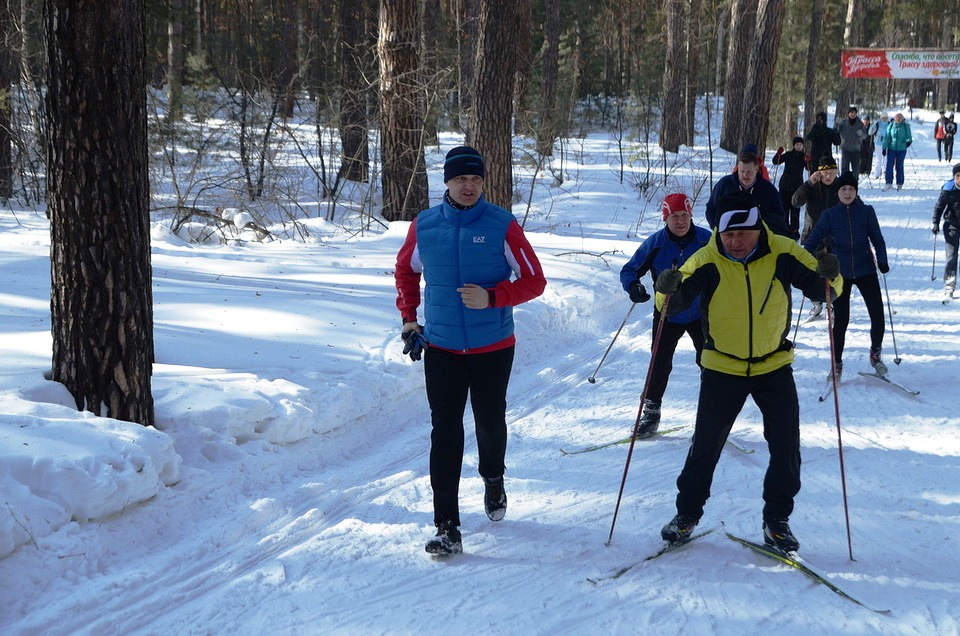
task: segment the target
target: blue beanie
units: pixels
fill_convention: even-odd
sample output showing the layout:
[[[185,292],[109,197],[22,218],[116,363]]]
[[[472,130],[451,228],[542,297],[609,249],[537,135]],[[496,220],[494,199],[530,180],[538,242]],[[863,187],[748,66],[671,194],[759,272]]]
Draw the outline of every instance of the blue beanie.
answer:
[[[452,149],[447,153],[444,166],[444,183],[456,177],[466,175],[474,175],[484,178],[485,176],[483,156],[474,148],[467,146],[461,146]]]

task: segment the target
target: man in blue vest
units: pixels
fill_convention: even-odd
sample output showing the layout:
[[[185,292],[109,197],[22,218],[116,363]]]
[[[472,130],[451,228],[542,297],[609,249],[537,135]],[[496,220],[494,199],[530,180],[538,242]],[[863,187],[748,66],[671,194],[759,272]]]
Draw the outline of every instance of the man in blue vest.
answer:
[[[506,418],[506,392],[514,358],[515,339],[512,307],[542,295],[546,285],[541,265],[512,212],[487,202],[482,195],[485,169],[483,156],[471,147],[463,146],[452,149],[446,156],[443,179],[447,188],[441,204],[420,212],[410,226],[396,263],[397,307],[401,313],[404,350],[415,361],[423,357],[427,397],[431,411],[430,474],[437,534],[425,546],[428,553],[444,556],[462,552],[458,495],[464,448],[463,416],[469,394],[475,422],[479,460],[478,470],[485,484],[484,506],[487,517],[496,522],[504,518],[507,504],[503,481],[507,438]],[[421,305],[420,278],[425,280],[422,326],[416,313]]]

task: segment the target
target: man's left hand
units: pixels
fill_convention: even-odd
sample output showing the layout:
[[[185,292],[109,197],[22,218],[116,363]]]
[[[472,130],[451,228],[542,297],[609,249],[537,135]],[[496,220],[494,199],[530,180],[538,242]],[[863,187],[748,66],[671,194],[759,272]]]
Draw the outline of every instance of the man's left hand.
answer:
[[[463,302],[466,307],[472,309],[484,309],[490,307],[489,294],[485,288],[475,284],[468,284],[457,289],[461,296]]]

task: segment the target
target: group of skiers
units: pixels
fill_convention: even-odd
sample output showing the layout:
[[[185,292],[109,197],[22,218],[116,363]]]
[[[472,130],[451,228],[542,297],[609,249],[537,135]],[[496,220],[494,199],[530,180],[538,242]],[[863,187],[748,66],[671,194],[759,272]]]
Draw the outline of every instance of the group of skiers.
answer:
[[[855,285],[864,299],[871,319],[870,362],[878,376],[888,374],[880,354],[885,327],[879,275],[889,271],[885,244],[874,209],[859,198],[856,171],[848,169],[838,176],[838,166],[830,153],[823,153],[806,181],[802,171],[808,166],[803,137],[794,137],[792,151],[778,150],[772,163],[786,166],[779,190],[762,175],[756,147],[748,146],[738,155],[735,169],[715,182],[704,215],[712,231],[708,234],[692,222],[692,204],[686,195],[677,192],[666,197],[661,208],[666,227],[649,236],[620,271],[620,282],[633,302],[644,302],[650,297],[640,279],[650,272],[657,293],[653,322],[654,346],[646,392],[634,435],[643,438],[657,433],[661,415],[661,403],[677,342],[684,332],[690,334],[701,370],[700,398],[693,443],[677,483],[676,516],[662,529],[661,536],[671,543],[688,541],[703,512],[720,452],[747,396],[752,396],[763,416],[764,436],[770,447],[770,460],[763,490],[763,529],[765,542],[783,551],[794,551],[800,545],[787,523],[799,488],[799,405],[792,373],[793,343],[788,339],[792,320],[791,287],[796,287],[815,304],[815,316],[828,301],[835,311],[833,362],[829,378],[841,378],[851,290]],[[803,234],[799,233],[799,208],[807,208]],[[845,156],[847,167],[858,166],[858,157]],[[957,199],[960,204],[960,180],[957,176]]]

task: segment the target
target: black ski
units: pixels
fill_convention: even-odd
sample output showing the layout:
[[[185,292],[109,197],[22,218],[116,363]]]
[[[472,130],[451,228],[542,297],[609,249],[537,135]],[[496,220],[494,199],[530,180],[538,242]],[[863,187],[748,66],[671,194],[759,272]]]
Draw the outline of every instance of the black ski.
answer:
[[[915,390],[900,383],[892,380],[887,375],[880,375],[876,373],[869,373],[860,371],[858,374],[865,377],[877,379],[910,395],[913,396],[919,395],[919,390]]]
[[[655,559],[677,549],[687,545],[696,539],[707,535],[714,531],[714,527],[702,532],[692,535],[685,541],[672,543],[668,542],[658,551],[638,561],[626,566],[620,568],[607,575],[596,577],[586,579],[595,584],[602,582],[619,578],[637,566]]]
[[[796,553],[788,553],[763,544],[755,543],[727,532],[727,537],[753,550],[758,553],[790,566],[800,571],[813,580],[824,585],[838,595],[874,612],[882,614],[888,614],[892,611],[888,609],[882,610],[873,608],[848,594],[827,578],[812,569],[799,559]]]
[[[628,444],[633,439],[631,435],[624,438],[608,442],[601,443],[570,451],[565,450],[561,448],[560,451],[563,455],[573,455],[596,451],[605,448],[611,447],[617,445]],[[637,441],[644,441],[654,439],[660,436],[678,431],[684,428],[684,426],[677,426],[671,428],[663,429],[649,436],[637,438]]]

